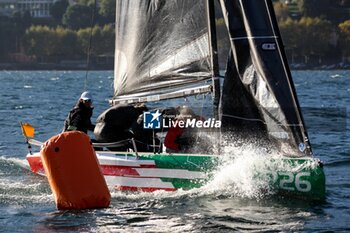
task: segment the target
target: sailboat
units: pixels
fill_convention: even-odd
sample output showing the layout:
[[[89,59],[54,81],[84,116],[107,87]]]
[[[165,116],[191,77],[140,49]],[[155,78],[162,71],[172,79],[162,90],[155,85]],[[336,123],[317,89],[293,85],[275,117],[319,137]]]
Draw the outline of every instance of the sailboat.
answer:
[[[173,99],[178,105],[181,100],[210,94],[212,119],[221,123],[218,129],[211,130],[216,140],[209,141],[215,148],[208,153],[198,152],[185,153],[169,152],[159,147],[150,152],[139,151],[134,140],[130,139],[133,146],[130,151],[95,151],[107,184],[120,190],[143,191],[190,189],[200,187],[208,183],[224,154],[221,143],[230,143],[234,135],[253,141],[257,139],[266,140],[270,146],[276,149],[281,156],[268,159],[267,173],[255,175],[255,179],[268,179],[270,185],[279,192],[302,198],[321,200],[325,199],[325,177],[322,164],[318,158],[314,157],[307,133],[281,39],[271,0],[221,0],[214,3],[214,0],[176,0],[172,1],[158,0],[116,0],[116,33],[114,83],[114,96],[110,101],[111,105],[127,104],[132,105],[142,103],[155,107],[164,100],[169,105]],[[229,40],[229,53],[223,56],[228,56],[224,78],[220,76],[218,58],[215,16],[215,6],[222,10]],[[44,173],[39,153],[27,154],[27,159],[33,172],[40,174]],[[158,134],[153,123],[161,115],[156,115],[144,128]],[[30,138],[29,143],[41,146],[40,142]],[[101,143],[94,146],[112,146],[113,143],[105,144]],[[146,114],[160,113],[151,111]]]

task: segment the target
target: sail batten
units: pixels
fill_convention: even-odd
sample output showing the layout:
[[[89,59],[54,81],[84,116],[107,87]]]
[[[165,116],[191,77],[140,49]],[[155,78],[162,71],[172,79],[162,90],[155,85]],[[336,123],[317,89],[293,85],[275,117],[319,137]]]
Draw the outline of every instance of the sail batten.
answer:
[[[177,89],[171,90],[163,90],[163,91],[156,94],[148,93],[141,93],[134,95],[129,95],[121,96],[110,101],[110,104],[114,105],[119,104],[133,104],[137,103],[156,102],[158,101],[172,99],[197,95],[209,93],[211,93],[213,88],[211,84],[206,84],[198,86]]]
[[[275,36],[248,36],[250,37],[247,36],[243,37],[233,37],[229,39],[233,41],[238,40],[244,40],[259,39],[275,39],[279,37]]]

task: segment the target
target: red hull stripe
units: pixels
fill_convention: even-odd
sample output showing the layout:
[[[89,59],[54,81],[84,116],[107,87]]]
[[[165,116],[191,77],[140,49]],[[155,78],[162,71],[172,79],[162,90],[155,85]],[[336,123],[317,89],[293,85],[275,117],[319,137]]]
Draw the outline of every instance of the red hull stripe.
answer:
[[[44,170],[43,165],[41,161],[40,157],[33,157],[35,156],[31,157],[27,156],[27,160],[30,166],[32,172],[37,173],[44,173]]]
[[[140,176],[140,175],[135,169],[131,167],[117,166],[101,165],[102,173],[105,175],[122,176]]]
[[[134,191],[147,192],[152,192],[160,190],[167,191],[176,191],[176,189],[174,188],[158,188],[144,187],[140,187],[124,186],[115,186],[115,189],[122,191],[131,191],[136,192]]]

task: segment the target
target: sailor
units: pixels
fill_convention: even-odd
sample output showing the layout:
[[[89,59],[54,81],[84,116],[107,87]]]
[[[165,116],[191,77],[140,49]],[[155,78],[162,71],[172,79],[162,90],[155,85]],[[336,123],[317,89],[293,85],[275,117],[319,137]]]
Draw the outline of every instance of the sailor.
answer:
[[[178,122],[182,121],[186,122],[187,119],[196,118],[200,118],[187,106],[179,106],[178,109],[179,114],[175,119],[176,124],[172,124],[176,126],[174,126],[170,127],[165,138],[164,143],[167,152],[172,153],[184,152],[188,152],[195,143],[196,140],[195,135],[195,129],[183,127],[182,128]]]
[[[142,113],[148,109],[144,104],[132,105],[120,104],[111,107],[105,111],[97,118],[96,125],[94,132],[95,137],[98,142],[108,143],[109,142],[118,142],[135,137],[130,129]],[[119,150],[125,150],[128,148],[126,147],[116,149]]]
[[[76,130],[81,131],[87,134],[88,130],[93,131],[95,126],[91,123],[91,117],[93,113],[92,99],[92,95],[88,91],[84,91],[81,95],[77,103],[68,115],[64,123],[64,127],[63,131],[67,131]]]

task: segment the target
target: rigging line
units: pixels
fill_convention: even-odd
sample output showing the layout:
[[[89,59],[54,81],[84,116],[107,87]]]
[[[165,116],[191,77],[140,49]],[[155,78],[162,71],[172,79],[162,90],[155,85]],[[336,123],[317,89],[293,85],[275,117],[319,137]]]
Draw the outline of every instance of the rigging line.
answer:
[[[93,29],[95,18],[95,13],[97,6],[97,0],[94,0],[94,5],[92,11],[90,25],[90,33],[89,42],[87,50],[86,70],[84,85],[84,91],[88,90],[87,89],[87,83],[89,70],[90,56],[92,48],[92,41],[93,33]]]
[[[264,121],[260,119],[256,118],[246,118],[233,115],[226,114],[222,114],[222,116],[233,118],[242,120],[251,121],[255,121],[260,122],[266,125],[267,123]]]
[[[202,97],[201,103],[200,116],[203,117],[203,112],[204,106],[206,102],[205,99],[206,99],[204,94],[202,94],[203,98]]]
[[[223,114],[221,115],[223,116],[237,119],[249,121],[253,121],[260,122],[266,125],[268,124],[263,120],[255,118],[247,118],[233,115]],[[301,127],[304,125],[300,124],[287,124],[277,123],[273,125],[282,126],[294,126]]]

